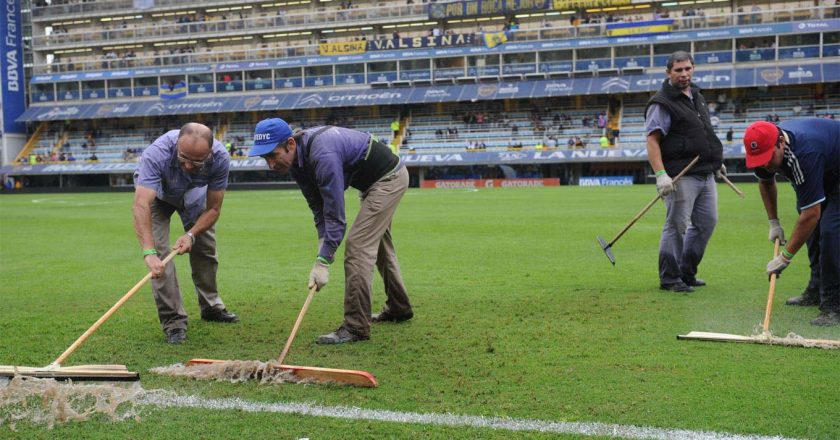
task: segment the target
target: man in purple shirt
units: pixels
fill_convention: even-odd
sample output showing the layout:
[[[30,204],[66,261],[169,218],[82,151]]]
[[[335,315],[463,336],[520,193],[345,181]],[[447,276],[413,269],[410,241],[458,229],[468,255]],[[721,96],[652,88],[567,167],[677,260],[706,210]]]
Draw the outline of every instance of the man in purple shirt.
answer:
[[[344,322],[336,331],[319,337],[317,344],[338,344],[369,339],[371,322],[399,322],[412,319],[413,312],[402,277],[391,235],[391,223],[397,207],[408,186],[408,172],[398,156],[368,133],[334,126],[315,127],[293,133],[286,122],[277,117],[259,122],[255,128],[254,145],[248,155],[263,157],[271,169],[281,173],[291,172],[313,213],[318,237],[318,253],[309,277],[309,288],[321,289],[328,283],[329,269],[346,230],[344,192],[350,185],[361,192],[361,208],[347,236],[344,261],[345,279]],[[371,316],[371,296],[374,264],[378,269],[384,281],[387,300],[382,312]]]
[[[168,343],[179,344],[186,340],[187,316],[183,306],[174,264],[162,266],[162,259],[170,252],[169,239],[170,217],[177,211],[182,221],[185,232],[176,242],[173,250],[179,254],[189,253],[193,279],[203,320],[232,323],[239,320],[235,314],[228,312],[218,293],[216,282],[218,264],[214,226],[219,217],[229,172],[230,157],[222,144],[214,139],[210,128],[198,123],[187,123],[181,129],[167,132],[145,149],[134,176],[135,194],[133,213],[135,230],[143,251],[144,260],[152,274],[152,286],[160,321]]]

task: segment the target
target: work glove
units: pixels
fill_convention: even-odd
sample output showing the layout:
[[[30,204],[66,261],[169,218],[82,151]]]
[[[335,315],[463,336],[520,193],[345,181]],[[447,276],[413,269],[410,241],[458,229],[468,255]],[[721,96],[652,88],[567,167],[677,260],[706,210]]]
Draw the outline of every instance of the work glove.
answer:
[[[656,177],[656,186],[658,194],[663,198],[676,190],[672,179],[666,172]]]
[[[779,239],[781,245],[784,245],[786,242],[783,229],[778,219],[770,219],[769,222],[770,227],[769,232],[769,240],[774,243],[777,238]]]
[[[723,177],[727,175],[727,171],[725,166],[723,163],[720,168],[717,170],[715,174],[717,179],[723,179]]]
[[[781,253],[780,253],[767,264],[767,271],[766,269],[768,275],[775,273],[778,277],[784,269],[791,263],[791,260],[786,257]]]
[[[317,291],[319,291],[328,283],[329,277],[329,265],[322,262],[317,259],[313,266],[309,277],[308,288],[311,289],[315,286]]]

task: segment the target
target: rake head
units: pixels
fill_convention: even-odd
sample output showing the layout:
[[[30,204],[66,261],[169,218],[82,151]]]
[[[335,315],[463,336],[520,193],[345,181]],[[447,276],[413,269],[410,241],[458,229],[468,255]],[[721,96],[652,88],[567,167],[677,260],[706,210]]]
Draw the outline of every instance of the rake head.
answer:
[[[614,267],[615,263],[615,257],[611,249],[612,245],[607,243],[602,236],[597,236],[596,238],[599,243],[600,248],[604,251],[605,254]]]

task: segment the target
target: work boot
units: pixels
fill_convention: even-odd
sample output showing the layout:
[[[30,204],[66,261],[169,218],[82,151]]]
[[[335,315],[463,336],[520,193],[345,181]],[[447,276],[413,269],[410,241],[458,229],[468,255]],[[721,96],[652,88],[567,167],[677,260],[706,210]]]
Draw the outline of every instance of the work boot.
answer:
[[[660,284],[660,289],[672,292],[679,293],[691,293],[695,291],[692,287],[681,281],[667,284]]]
[[[230,312],[225,308],[218,309],[216,308],[210,308],[201,312],[201,319],[205,321],[214,322],[230,323],[234,323],[239,322],[239,318],[237,315]]]
[[[818,317],[811,321],[811,324],[817,326],[833,326],[840,325],[840,313],[831,311],[827,312],[823,310]]]
[[[319,336],[316,341],[317,344],[340,344],[352,342],[368,340],[370,336],[361,336],[354,333],[342,325],[334,332],[324,335]]]
[[[685,277],[687,278],[682,278],[682,280],[687,286],[696,287],[706,286],[706,282],[702,279],[697,278],[693,277]]]
[[[386,322],[392,322],[396,323],[403,322],[409,320],[413,318],[413,313],[414,312],[410,311],[404,314],[396,315],[392,314],[389,310],[386,309],[379,313],[371,315],[371,321],[375,323]]]
[[[799,306],[818,306],[820,303],[820,295],[818,290],[810,289],[806,288],[801,295],[787,299],[785,303],[786,305]]]
[[[182,343],[186,340],[186,329],[176,328],[165,331],[166,337],[166,342],[169,344],[178,345]]]

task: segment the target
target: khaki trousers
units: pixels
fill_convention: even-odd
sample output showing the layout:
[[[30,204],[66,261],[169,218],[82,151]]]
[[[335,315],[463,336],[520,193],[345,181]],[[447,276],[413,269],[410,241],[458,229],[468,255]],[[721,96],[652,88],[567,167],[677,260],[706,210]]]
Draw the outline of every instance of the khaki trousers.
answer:
[[[361,195],[362,204],[345,242],[345,277],[344,326],[353,333],[362,336],[369,336],[370,327],[373,269],[375,264],[383,280],[387,298],[385,310],[394,315],[408,314],[412,309],[402,277],[391,235],[391,223],[397,207],[408,187],[409,175],[404,167],[392,175],[377,182]]]
[[[201,312],[210,308],[222,309],[224,305],[218,293],[216,278],[218,263],[216,252],[215,225],[197,237],[189,256],[193,282]],[[162,329],[166,332],[173,329],[187,329],[187,315],[184,309],[175,267],[175,259],[165,266],[164,276],[152,280],[152,288]],[[172,214],[177,210],[181,217],[185,232],[192,226],[194,219],[186,223],[183,210],[156,198],[151,205],[152,229],[155,246],[162,260],[171,251],[170,240],[170,222]]]

